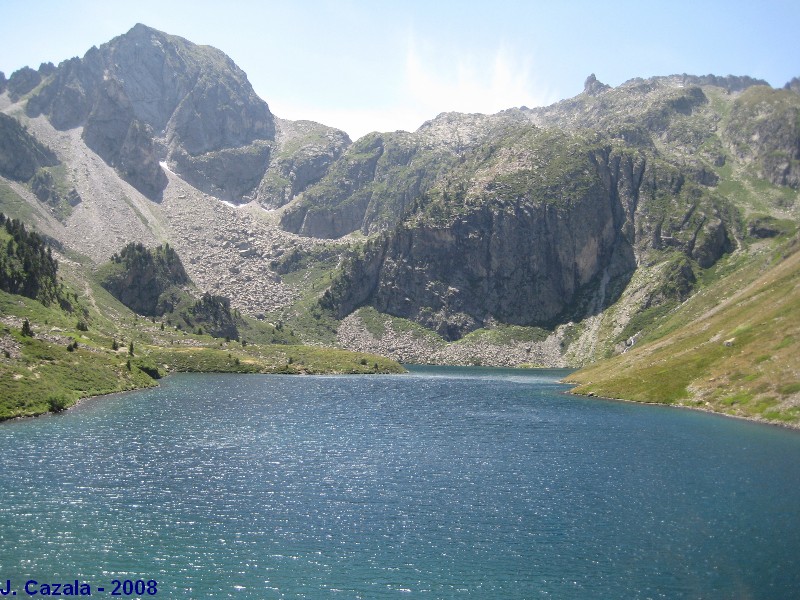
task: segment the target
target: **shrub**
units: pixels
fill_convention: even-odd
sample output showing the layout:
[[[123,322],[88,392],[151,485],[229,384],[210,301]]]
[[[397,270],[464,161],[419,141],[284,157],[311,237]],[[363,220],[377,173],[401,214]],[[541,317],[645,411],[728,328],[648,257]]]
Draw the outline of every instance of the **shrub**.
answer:
[[[134,364],[137,368],[153,379],[159,379],[163,376],[160,370],[153,360],[147,358],[145,359],[140,359]]]
[[[47,400],[48,407],[51,412],[56,413],[64,411],[70,404],[69,399],[66,395],[62,394],[51,394]]]

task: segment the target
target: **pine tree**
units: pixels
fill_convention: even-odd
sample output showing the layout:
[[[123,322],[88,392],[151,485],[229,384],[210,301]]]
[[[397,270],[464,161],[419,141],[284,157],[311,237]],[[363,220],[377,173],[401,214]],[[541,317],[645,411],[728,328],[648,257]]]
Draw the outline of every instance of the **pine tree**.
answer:
[[[30,322],[26,319],[25,319],[22,325],[21,330],[21,335],[25,336],[26,337],[34,337],[34,334],[31,328]]]

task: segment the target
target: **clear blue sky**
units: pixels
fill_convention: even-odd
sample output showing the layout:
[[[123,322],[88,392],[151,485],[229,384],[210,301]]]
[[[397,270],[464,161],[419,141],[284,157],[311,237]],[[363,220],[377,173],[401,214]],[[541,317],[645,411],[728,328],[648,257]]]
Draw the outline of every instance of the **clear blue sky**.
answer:
[[[586,76],[594,72],[600,81],[616,86],[630,78],[677,73],[754,75],[778,87],[800,73],[800,4],[797,0],[727,1],[540,1],[401,0],[191,1],[1,0],[0,5],[0,69],[8,76],[18,68],[83,55],[87,50],[129,30],[137,22],[223,50],[247,73],[254,88],[279,117],[312,119],[344,129],[354,138],[372,130],[413,129],[442,111],[493,112],[510,107],[544,105],[580,93]]]

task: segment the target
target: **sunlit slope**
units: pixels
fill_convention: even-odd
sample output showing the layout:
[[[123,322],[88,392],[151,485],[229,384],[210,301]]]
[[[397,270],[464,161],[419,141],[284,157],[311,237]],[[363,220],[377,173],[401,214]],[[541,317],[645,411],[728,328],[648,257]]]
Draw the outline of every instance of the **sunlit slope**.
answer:
[[[741,262],[731,274],[722,277],[691,298],[667,317],[627,353],[595,363],[571,375],[567,381],[579,384],[574,393],[704,408],[733,415],[752,417],[800,425],[800,251],[800,241],[796,238],[775,248],[766,248],[731,261]]]

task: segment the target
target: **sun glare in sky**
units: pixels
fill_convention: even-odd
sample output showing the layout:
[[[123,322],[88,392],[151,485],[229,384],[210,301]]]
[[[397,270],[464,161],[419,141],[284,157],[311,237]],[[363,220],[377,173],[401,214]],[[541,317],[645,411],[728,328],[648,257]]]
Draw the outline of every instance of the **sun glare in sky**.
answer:
[[[430,43],[421,43],[417,36],[409,35],[402,72],[398,74],[397,93],[387,105],[373,108],[347,107],[328,109],[311,105],[285,105],[272,101],[271,106],[276,113],[286,118],[315,120],[344,129],[355,139],[371,131],[415,130],[426,121],[443,112],[494,113],[511,107],[547,105],[558,100],[557,94],[536,78],[536,70],[531,57],[518,55],[501,46],[488,56],[453,48],[442,48]]]

